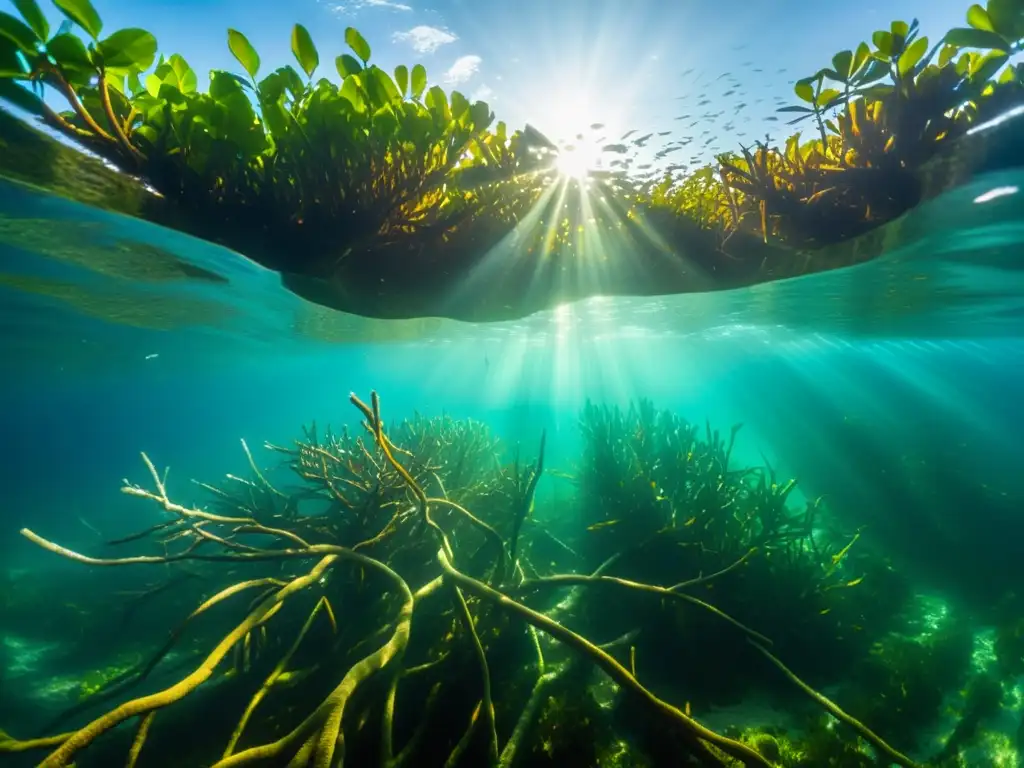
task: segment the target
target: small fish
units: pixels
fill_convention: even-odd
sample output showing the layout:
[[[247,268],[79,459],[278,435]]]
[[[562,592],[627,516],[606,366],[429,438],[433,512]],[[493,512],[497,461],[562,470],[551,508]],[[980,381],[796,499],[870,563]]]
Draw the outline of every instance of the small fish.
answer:
[[[586,530],[592,532],[616,525],[621,521],[616,519],[614,520],[604,521],[588,526]]]
[[[144,359],[146,360],[150,360],[155,359],[159,357],[159,353],[153,353],[146,355]]]

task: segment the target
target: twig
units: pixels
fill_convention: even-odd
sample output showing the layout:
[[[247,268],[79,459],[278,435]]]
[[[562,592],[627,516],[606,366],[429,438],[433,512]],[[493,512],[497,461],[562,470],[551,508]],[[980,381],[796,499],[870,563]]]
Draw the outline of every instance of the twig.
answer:
[[[236,644],[270,612],[288,598],[318,581],[326,570],[338,559],[339,555],[328,555],[321,558],[317,565],[306,574],[294,579],[278,591],[271,595],[220,641],[198,668],[177,683],[161,691],[126,702],[76,731],[40,764],[40,768],[63,768],[72,763],[77,752],[90,744],[100,735],[133,717],[142,716],[173,703],[185,697],[209,679],[220,662]]]
[[[564,574],[523,581],[516,589],[521,591],[549,586],[602,585],[612,585],[659,596],[664,599],[692,604],[707,610],[751,637],[765,644],[772,644],[771,640],[762,634],[748,627],[712,605],[695,597],[676,591],[677,587],[666,588],[609,576],[590,576],[583,574]]]
[[[252,696],[223,753],[223,757],[227,758],[232,754],[252,715],[263,699],[285,671],[295,653],[312,626],[319,612],[327,606],[326,598],[322,597],[310,613],[292,644],[265,680],[259,690]]]
[[[517,554],[519,536],[523,522],[527,516],[532,506],[536,488],[543,470],[546,444],[546,430],[542,430],[541,438],[537,461],[523,498],[514,518],[510,543],[510,558],[514,566]]]
[[[147,738],[151,725],[156,713],[155,710],[149,712],[141,718],[136,735],[131,746],[126,764],[126,768],[135,768],[139,756]]]
[[[717,747],[748,766],[772,767],[768,761],[749,746],[711,731],[668,703],[660,699],[641,684],[613,657],[586,639],[544,615],[531,609],[483,583],[454,569],[443,549],[438,551],[438,560],[447,575],[467,591],[491,602],[507,612],[533,625],[540,630],[588,657],[625,690],[634,694],[655,712],[677,726],[691,742],[691,747],[702,752],[707,752],[699,742],[704,741]]]
[[[829,713],[855,730],[862,737],[892,761],[905,768],[921,768],[921,766],[891,746],[857,719],[848,714],[837,705],[822,694],[812,688],[799,678],[775,656],[756,642],[748,639],[749,643],[758,650],[781,671],[793,683]]]

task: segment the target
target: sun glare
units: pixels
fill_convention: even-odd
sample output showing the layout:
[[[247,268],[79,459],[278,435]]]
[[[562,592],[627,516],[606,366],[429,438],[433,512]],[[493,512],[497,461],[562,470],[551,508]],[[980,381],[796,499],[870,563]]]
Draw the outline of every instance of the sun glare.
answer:
[[[601,142],[608,139],[600,101],[581,83],[571,88],[550,93],[536,106],[537,112],[533,124],[559,147],[555,167],[564,178],[583,179],[600,167],[601,151]]]
[[[556,160],[556,167],[561,175],[576,179],[584,179],[595,169],[598,159],[598,154],[596,146],[592,147],[584,145],[574,145],[561,149]]]

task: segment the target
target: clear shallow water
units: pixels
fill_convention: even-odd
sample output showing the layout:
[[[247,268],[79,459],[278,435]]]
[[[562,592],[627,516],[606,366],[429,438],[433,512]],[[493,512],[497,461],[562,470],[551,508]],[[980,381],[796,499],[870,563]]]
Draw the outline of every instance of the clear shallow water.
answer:
[[[753,343],[807,343],[821,336],[925,339],[1013,337],[1019,333],[1024,296],[1024,271],[1019,254],[1024,240],[1024,194],[1008,194],[987,200],[990,191],[1024,187],[1024,173],[1012,172],[985,176],[909,213],[894,249],[885,257],[854,268],[733,291],[654,298],[595,298],[512,322],[475,325],[436,318],[381,321],[345,315],[307,303],[281,288],[278,275],[221,248],[148,224],[0,183],[0,348],[19,374],[50,374],[82,369],[108,373],[158,353],[166,364],[197,363],[197,350],[208,352],[213,361],[266,349],[276,355],[312,352],[338,344],[391,343],[445,344],[513,341],[532,345],[602,343],[608,340],[743,336]],[[147,260],[154,257],[138,245],[155,246],[217,279],[146,279]]]
[[[1024,173],[991,174],[908,213],[895,251],[862,266],[734,291],[653,298],[597,297],[511,322],[474,325],[445,319],[377,320],[346,315],[309,304],[282,289],[278,276],[224,249],[144,223],[0,183],[0,352],[5,363],[0,415],[19,448],[0,476],[21,519],[87,506],[79,482],[107,501],[139,450],[155,451],[187,477],[226,471],[238,461],[237,440],[288,442],[302,423],[351,420],[346,393],[379,390],[395,418],[417,411],[479,417],[508,439],[533,443],[544,427],[555,430],[552,452],[570,461],[577,446],[576,417],[585,400],[623,404],[640,396],[697,420],[707,417],[717,424],[744,422],[747,457],[770,456],[807,478],[808,494],[838,489],[907,456],[887,430],[906,437],[935,462],[935,441],[921,434],[969,435],[981,470],[1004,484],[1019,456],[1018,428],[1024,420],[1015,392],[1024,380],[1024,258],[1024,194],[990,194],[1024,186]],[[209,278],[154,279],[146,251],[123,241],[159,247],[164,272],[176,277],[166,253]],[[44,489],[24,479],[59,455],[65,481]],[[835,430],[859,424],[855,444],[844,447]],[[125,501],[116,498],[103,514],[116,520]]]
[[[861,267],[727,293],[651,298],[596,298],[508,323],[472,325],[441,319],[383,321],[344,316],[306,303],[283,290],[276,275],[221,249],[144,224],[0,184],[0,349],[5,379],[0,384],[0,429],[6,452],[0,467],[0,558],[10,579],[72,572],[73,566],[40,552],[16,534],[25,525],[81,550],[154,521],[154,511],[117,492],[122,480],[145,482],[139,450],[171,469],[170,489],[185,502],[198,504],[205,498],[188,480],[215,481],[247,470],[239,439],[253,447],[260,464],[274,463],[260,448],[264,440],[287,445],[306,423],[355,423],[347,393],[380,391],[388,418],[398,420],[417,412],[477,418],[531,456],[542,430],[548,430],[548,467],[570,472],[579,455],[578,413],[587,400],[621,405],[640,397],[720,429],[743,422],[735,458],[741,465],[770,461],[782,475],[796,475],[804,498],[824,495],[834,512],[864,530],[924,590],[981,609],[994,599],[994,587],[1021,583],[1019,543],[1024,535],[1022,454],[1024,362],[1021,316],[1024,305],[1024,199],[1018,193],[983,201],[990,190],[1024,185],[1020,173],[986,177],[912,212],[893,253]],[[152,280],[144,253],[117,250],[124,239],[157,246],[209,278]],[[73,670],[32,691],[27,707],[3,718],[12,731],[35,728],[34,707],[59,708]],[[3,651],[18,664],[8,674],[25,681],[48,670],[55,647],[20,640]],[[568,490],[556,477],[544,477],[537,506],[556,517]],[[178,269],[164,258],[165,275]]]

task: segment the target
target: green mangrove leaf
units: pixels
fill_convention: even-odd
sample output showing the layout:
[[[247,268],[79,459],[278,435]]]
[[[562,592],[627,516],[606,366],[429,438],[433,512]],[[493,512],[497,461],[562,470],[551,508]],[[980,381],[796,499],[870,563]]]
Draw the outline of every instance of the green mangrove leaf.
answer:
[[[228,43],[230,51],[251,77],[255,78],[260,66],[260,57],[248,40],[241,32],[233,29],[228,29]]]
[[[939,67],[946,67],[954,57],[959,50],[957,46],[945,43],[939,53],[938,62]]]
[[[955,70],[958,75],[962,77],[966,77],[970,71],[971,59],[971,53],[963,53],[957,60],[955,66]]]
[[[833,68],[840,77],[839,82],[846,82],[854,71],[854,55],[852,51],[848,50],[844,50],[832,57]]]
[[[290,65],[286,65],[277,70],[281,75],[284,80],[287,89],[296,101],[300,100],[306,93],[306,84],[302,79],[298,72]]]
[[[307,76],[311,78],[313,73],[319,65],[319,55],[307,29],[300,24],[295,24],[292,34],[291,44],[293,54]]]
[[[221,101],[235,94],[239,94],[243,93],[241,84],[236,77],[231,77],[232,73],[219,70],[213,70],[210,74],[210,78],[209,95],[216,101]]]
[[[1015,42],[1024,38],[1024,4],[1019,0],[988,0],[987,7],[987,15],[995,31],[1011,42]]]
[[[371,66],[366,69],[366,75],[364,79],[371,104],[374,110],[400,100],[401,95],[395,83],[385,71],[375,66]]]
[[[890,29],[893,37],[898,37],[905,38],[909,35],[910,27],[906,22],[897,20],[892,22]]]
[[[360,113],[365,112],[367,108],[366,100],[363,95],[362,88],[359,75],[354,74],[346,77],[339,92],[342,97],[347,100],[356,111]]]
[[[971,57],[971,66],[969,72],[971,79],[977,82],[986,82],[995,76],[998,71],[1007,63],[1009,56],[1006,52],[998,50],[994,50],[981,54],[973,54]]]
[[[146,78],[144,85],[147,92],[150,96],[155,98],[158,97],[163,80],[155,74],[149,74]]]
[[[453,91],[449,98],[451,115],[453,119],[458,120],[469,111],[470,104],[464,95],[458,91]]]
[[[212,80],[215,71],[219,77],[220,76],[234,80],[240,88],[245,89],[255,90],[253,85],[248,81],[246,79],[235,73],[221,70],[211,70],[210,76]]]
[[[993,32],[972,28],[957,28],[949,31],[945,38],[945,43],[962,48],[974,48],[988,50],[1008,50],[1009,44],[999,35]]]
[[[133,98],[145,90],[140,79],[138,70],[134,70],[129,71],[127,77],[127,87],[130,93]]]
[[[336,58],[335,62],[338,73],[343,80],[347,78],[351,75],[357,74],[362,71],[362,65],[352,56],[348,54],[342,54]]]
[[[868,61],[869,61],[871,52],[870,47],[866,42],[861,42],[858,47],[854,56],[854,60],[852,64],[851,75],[854,74],[859,73]]]
[[[305,87],[301,77],[295,69],[290,66],[285,66],[279,68],[260,81],[258,85],[258,91],[261,101],[272,102],[277,102],[283,98],[286,90],[291,93],[294,99],[298,100],[303,94]]]
[[[373,130],[375,134],[385,138],[390,138],[394,136],[398,133],[399,126],[398,119],[390,109],[383,109],[374,116],[373,125]]]
[[[257,85],[257,90],[261,103],[269,104],[278,102],[283,97],[285,89],[285,83],[279,71],[275,71],[263,78]]]
[[[261,102],[261,113],[264,121],[268,128],[271,135],[275,140],[279,140],[287,135],[289,124],[288,113],[283,104],[279,101],[273,102]]]
[[[814,103],[814,89],[811,81],[806,79],[797,82],[794,88],[794,91],[798,98],[809,103]]]
[[[427,80],[427,76],[425,68],[421,64],[417,64],[412,68],[411,83],[411,95],[413,99],[419,100],[426,88]]]
[[[160,81],[157,93],[159,100],[175,106],[183,105],[186,101],[184,96],[173,82]]]
[[[974,4],[967,11],[966,19],[971,28],[991,32],[995,31],[988,13],[981,5]]]
[[[369,61],[371,54],[371,49],[369,45],[360,33],[354,27],[348,27],[345,31],[345,41],[362,61],[364,65]]]
[[[889,68],[887,63],[876,58],[872,58],[866,66],[858,72],[854,82],[859,86],[875,82],[889,75]]]
[[[482,131],[489,127],[494,117],[487,103],[483,101],[477,101],[472,104],[470,112],[474,130]],[[498,123],[502,134],[504,134],[504,124]]]
[[[873,33],[872,37],[872,41],[880,55],[887,59],[892,57],[894,50],[894,42],[892,34],[884,30],[880,30]]]
[[[35,0],[12,0],[12,2],[21,15],[24,20],[40,40],[45,40],[49,34],[49,25],[43,13]]]
[[[858,91],[857,95],[863,97],[865,101],[869,103],[875,101],[883,100],[888,97],[893,93],[894,89],[893,85],[882,84],[871,86]]]
[[[52,0],[58,9],[69,19],[84,29],[94,40],[98,40],[100,34],[102,30],[102,21],[89,0]]]
[[[142,125],[134,131],[133,136],[139,136],[151,145],[155,145],[158,141],[159,137],[159,133],[155,127],[148,125]]]
[[[34,31],[20,20],[9,14],[0,12],[0,35],[14,42],[22,51],[34,53],[40,40]]]
[[[185,59],[180,54],[173,54],[166,62],[178,78],[178,86],[182,93],[191,93],[195,91],[197,86],[197,76],[194,70],[190,67]]]
[[[446,121],[450,118],[450,114],[447,96],[442,88],[438,86],[434,86],[429,89],[425,98],[425,105],[435,117]]]
[[[997,83],[1004,85],[1015,81],[1017,73],[1013,67],[1006,67],[1000,74]]]
[[[115,69],[106,71],[106,83],[109,89],[116,91],[119,95],[124,96],[126,89],[124,81],[126,70]]]
[[[409,69],[404,65],[400,65],[395,68],[394,77],[396,84],[400,93],[403,98],[407,95],[409,82]]]
[[[150,68],[156,56],[157,40],[153,35],[145,30],[136,28],[125,28],[117,31],[99,43],[98,49],[105,67],[124,68],[134,68],[141,71]]]
[[[842,92],[837,89],[824,89],[817,95],[816,102],[820,108],[827,109],[835,106],[837,102],[841,100]]]
[[[42,99],[30,90],[20,85],[12,79],[0,78],[0,100],[8,101],[15,106],[32,114],[39,116],[44,114],[44,105]]]
[[[898,60],[897,67],[900,76],[903,77],[913,72],[914,68],[924,55],[928,48],[928,37],[920,37],[904,49]]]
[[[51,38],[46,47],[47,51],[60,66],[67,68],[74,68],[91,70],[93,66],[89,53],[83,42],[78,36],[68,33],[60,33]]]
[[[21,79],[28,75],[28,71],[24,65],[22,58],[23,54],[18,46],[8,38],[0,36],[0,78],[4,78]]]

